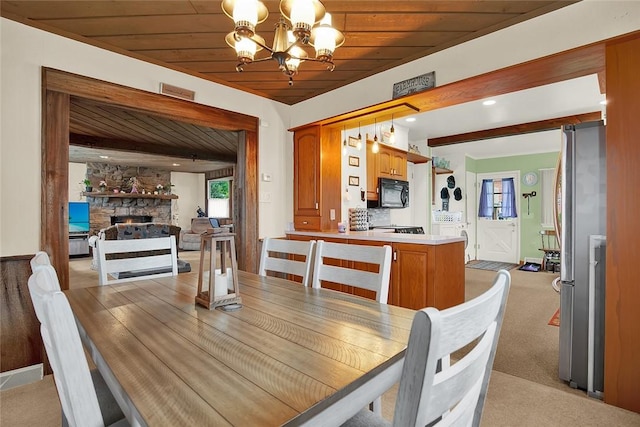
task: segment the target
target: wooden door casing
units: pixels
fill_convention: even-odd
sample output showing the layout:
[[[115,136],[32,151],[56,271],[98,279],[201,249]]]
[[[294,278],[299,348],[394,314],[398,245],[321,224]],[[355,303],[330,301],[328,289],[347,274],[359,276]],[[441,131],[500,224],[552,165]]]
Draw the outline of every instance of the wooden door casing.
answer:
[[[58,273],[62,289],[69,289],[69,245],[60,243],[67,241],[68,228],[67,221],[68,184],[70,96],[94,100],[176,120],[224,130],[239,131],[245,139],[239,142],[237,169],[238,190],[236,196],[238,208],[234,220],[234,231],[237,235],[239,268],[256,273],[258,258],[257,248],[259,224],[258,217],[258,178],[257,174],[258,156],[258,118],[128,87],[49,68],[42,68],[43,99],[42,104],[42,156],[40,248],[48,253]]]

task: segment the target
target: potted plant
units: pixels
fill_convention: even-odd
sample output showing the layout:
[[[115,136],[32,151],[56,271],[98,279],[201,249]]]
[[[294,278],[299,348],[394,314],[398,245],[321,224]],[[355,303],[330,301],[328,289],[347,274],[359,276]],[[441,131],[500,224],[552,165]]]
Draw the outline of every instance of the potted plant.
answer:
[[[169,183],[164,186],[164,191],[166,195],[170,195],[172,189],[170,188],[174,186],[174,185],[170,183]]]
[[[84,180],[79,183],[82,184],[85,186],[85,191],[88,192],[92,192],[93,188],[90,180],[86,178]]]

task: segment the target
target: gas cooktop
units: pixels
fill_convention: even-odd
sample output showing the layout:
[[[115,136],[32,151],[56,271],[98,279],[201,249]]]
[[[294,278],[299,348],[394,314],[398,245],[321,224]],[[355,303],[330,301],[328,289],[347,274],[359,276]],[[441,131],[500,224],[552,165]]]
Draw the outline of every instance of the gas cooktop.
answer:
[[[394,230],[394,233],[409,234],[425,234],[424,229],[419,226],[410,226],[388,225],[382,226],[370,226],[370,229],[387,229]]]

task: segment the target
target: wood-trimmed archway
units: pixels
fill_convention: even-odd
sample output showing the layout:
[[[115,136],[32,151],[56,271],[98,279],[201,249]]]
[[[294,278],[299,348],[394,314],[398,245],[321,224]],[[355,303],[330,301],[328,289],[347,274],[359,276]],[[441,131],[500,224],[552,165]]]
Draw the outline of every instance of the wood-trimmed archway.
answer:
[[[234,228],[237,235],[238,265],[242,270],[257,272],[258,221],[257,178],[258,152],[258,118],[242,114],[127,87],[49,68],[42,68],[42,182],[40,248],[48,252],[57,271],[62,289],[69,289],[69,257],[67,221],[70,97],[75,96],[98,101],[178,121],[224,130],[239,131],[236,184],[237,188],[235,201],[238,207],[235,211]]]

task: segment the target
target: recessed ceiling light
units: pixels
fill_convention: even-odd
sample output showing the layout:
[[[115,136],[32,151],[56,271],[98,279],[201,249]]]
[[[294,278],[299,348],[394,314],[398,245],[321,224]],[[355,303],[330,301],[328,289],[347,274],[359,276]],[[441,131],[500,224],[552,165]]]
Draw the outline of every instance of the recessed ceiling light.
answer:
[[[494,100],[487,100],[482,102],[483,105],[486,106],[494,105],[497,102]]]
[[[171,165],[176,166],[180,166],[180,164],[178,163],[174,163]]]
[[[103,155],[98,156],[102,159],[107,159],[110,157],[105,155]]]
[[[410,118],[406,118],[406,122],[415,122],[416,120],[416,118],[414,117],[408,117]]]

